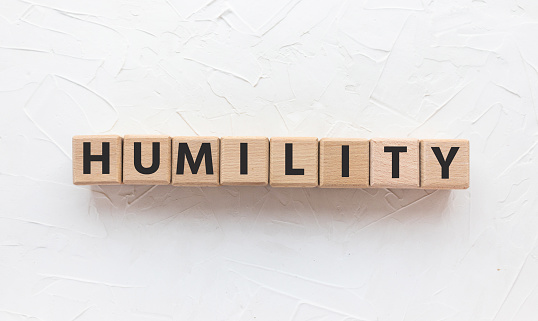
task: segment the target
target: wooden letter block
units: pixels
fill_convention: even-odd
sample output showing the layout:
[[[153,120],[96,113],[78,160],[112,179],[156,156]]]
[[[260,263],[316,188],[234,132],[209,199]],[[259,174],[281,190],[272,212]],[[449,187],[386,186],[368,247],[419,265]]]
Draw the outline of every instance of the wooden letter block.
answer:
[[[418,188],[420,176],[419,169],[419,141],[416,139],[372,139],[370,142],[370,186],[376,188]]]
[[[461,139],[428,139],[420,141],[421,186],[421,188],[430,189],[465,189],[469,187],[469,141]]]
[[[322,138],[319,143],[320,147],[320,187],[345,188],[365,188],[369,186],[369,140],[357,138]]]
[[[172,185],[181,186],[219,186],[219,158],[220,150],[218,137],[186,136],[178,136],[172,138]]]
[[[314,137],[276,137],[270,139],[270,182],[271,186],[280,187],[314,187],[318,185],[318,139]]]
[[[170,184],[171,166],[171,142],[169,136],[161,135],[125,135],[124,140],[123,178],[124,184],[148,185],[165,185]]]
[[[222,137],[220,141],[221,164],[220,181],[221,185],[267,185],[269,176],[269,140],[265,137]]]
[[[122,137],[115,135],[82,135],[80,136],[74,136],[72,140],[73,181],[74,185],[109,185],[122,183]]]

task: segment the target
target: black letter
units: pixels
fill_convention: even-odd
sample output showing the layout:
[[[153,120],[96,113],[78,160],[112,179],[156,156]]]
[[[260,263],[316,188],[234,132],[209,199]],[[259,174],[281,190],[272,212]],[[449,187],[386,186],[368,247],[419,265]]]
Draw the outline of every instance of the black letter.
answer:
[[[248,143],[240,143],[240,174],[248,174]]]
[[[134,163],[135,169],[139,172],[143,174],[151,174],[155,173],[158,169],[160,164],[160,142],[152,142],[152,151],[153,157],[151,166],[147,168],[142,165],[141,154],[141,142],[134,142]]]
[[[443,156],[441,151],[439,147],[431,147],[431,148],[436,156],[438,161],[440,164],[442,168],[442,179],[449,179],[449,167],[459,149],[459,147],[451,147],[451,148],[447,156],[446,160],[443,159]]]
[[[110,174],[110,147],[109,149],[110,143],[108,142],[102,142],[102,155],[91,155],[91,142],[83,142],[83,174],[91,174],[91,161],[102,161],[102,174]]]
[[[385,146],[384,148],[384,152],[391,152],[392,154],[392,178],[399,178],[399,153],[402,152],[407,152],[407,147],[405,146]]]
[[[349,145],[342,145],[342,177],[349,177]]]
[[[291,143],[286,143],[285,146],[285,175],[304,175],[304,169],[294,169],[293,166],[293,144]]]
[[[185,157],[188,162],[191,169],[192,174],[197,174],[203,158],[205,155],[205,160],[206,174],[213,174],[213,168],[211,150],[211,143],[202,143],[197,156],[196,161],[194,161],[188,145],[187,143],[179,143],[178,154],[178,161],[177,165],[176,174],[184,174]]]

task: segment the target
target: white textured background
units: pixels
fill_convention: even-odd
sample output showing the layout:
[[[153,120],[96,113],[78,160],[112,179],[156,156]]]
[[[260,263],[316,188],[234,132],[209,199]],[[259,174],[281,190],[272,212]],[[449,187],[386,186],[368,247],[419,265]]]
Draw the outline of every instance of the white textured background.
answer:
[[[474,320],[538,320],[538,4],[536,0],[356,0],[264,0],[92,0],[0,0],[0,320],[129,320]],[[471,140],[471,189],[462,191],[289,189],[265,187],[193,188],[134,186],[91,187],[71,185],[71,137],[76,134],[122,134],[310,136],[325,137],[367,137],[466,138]]]

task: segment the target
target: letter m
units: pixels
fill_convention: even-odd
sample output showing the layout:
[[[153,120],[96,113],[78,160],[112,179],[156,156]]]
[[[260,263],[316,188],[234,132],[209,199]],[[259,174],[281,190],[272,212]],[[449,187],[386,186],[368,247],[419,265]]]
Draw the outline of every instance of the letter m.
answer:
[[[178,154],[178,158],[177,165],[176,174],[180,175],[184,174],[185,160],[186,158],[188,163],[191,170],[192,174],[197,174],[203,159],[205,158],[205,164],[206,174],[213,174],[213,168],[211,148],[211,143],[202,143],[195,161],[194,160],[188,145],[187,143],[179,143]]]

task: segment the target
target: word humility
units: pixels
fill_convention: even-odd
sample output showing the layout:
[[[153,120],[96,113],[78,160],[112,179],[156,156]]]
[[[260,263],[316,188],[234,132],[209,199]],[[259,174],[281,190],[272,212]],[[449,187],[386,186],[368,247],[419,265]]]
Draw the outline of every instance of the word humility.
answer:
[[[469,141],[460,139],[379,139],[343,138],[277,137],[269,139],[265,137],[215,137],[183,136],[173,137],[158,135],[127,135],[123,137],[114,135],[73,136],[73,180],[76,185],[109,184],[126,184],[196,186],[241,185],[268,185],[286,187],[387,188],[464,189],[469,187]]]

